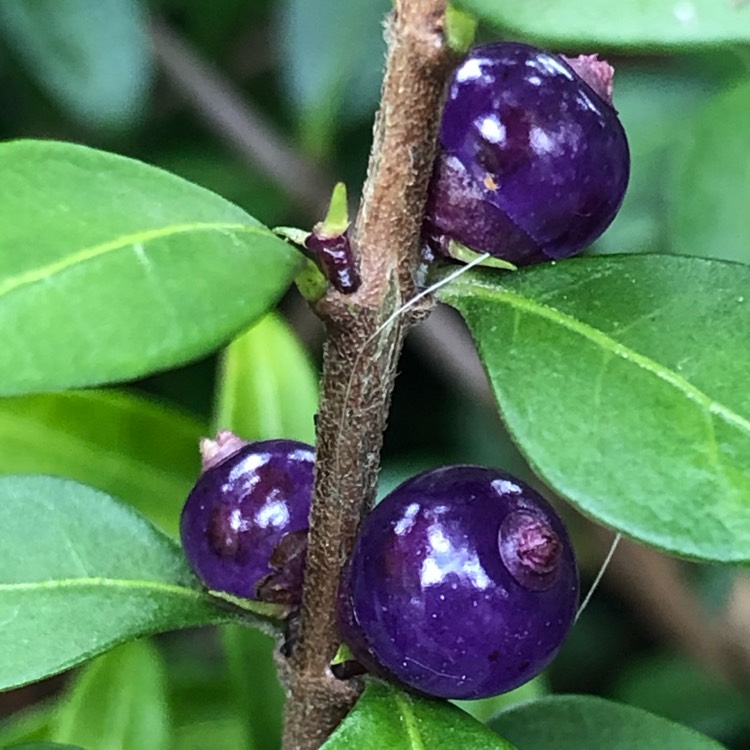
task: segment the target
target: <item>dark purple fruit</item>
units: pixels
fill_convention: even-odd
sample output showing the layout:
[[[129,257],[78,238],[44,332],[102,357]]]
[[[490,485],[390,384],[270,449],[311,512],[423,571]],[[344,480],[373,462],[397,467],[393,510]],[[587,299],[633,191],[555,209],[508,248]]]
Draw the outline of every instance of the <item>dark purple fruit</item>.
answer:
[[[625,133],[607,95],[611,85],[611,68],[592,56],[569,60],[525,44],[504,42],[476,47],[456,70],[449,87],[440,128],[438,153],[430,187],[423,232],[428,245],[440,252],[452,240],[479,252],[485,252],[519,265],[569,257],[593,242],[612,222],[622,202],[629,179],[629,152]]]
[[[314,449],[304,443],[288,440],[274,440],[236,445],[225,439],[220,439],[203,446],[207,467],[192,490],[182,511],[180,530],[183,547],[191,567],[208,588],[244,598],[287,604],[299,604],[306,549],[306,537],[313,485]],[[234,451],[227,458],[220,451],[218,464],[213,449],[223,451],[227,445]]]
[[[578,575],[573,551],[561,519],[539,494],[508,475],[487,467],[459,466],[428,471],[404,483],[384,499],[364,521],[350,561],[342,577],[339,598],[339,630],[357,660],[373,672],[396,679],[421,692],[444,698],[480,698],[507,692],[539,674],[555,656],[574,620],[578,601]]]

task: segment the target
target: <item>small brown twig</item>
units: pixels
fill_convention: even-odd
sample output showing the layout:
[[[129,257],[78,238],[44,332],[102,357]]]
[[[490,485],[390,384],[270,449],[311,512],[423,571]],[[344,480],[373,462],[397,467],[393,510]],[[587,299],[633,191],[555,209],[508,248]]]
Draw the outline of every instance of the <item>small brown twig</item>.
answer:
[[[401,0],[388,25],[389,54],[363,198],[351,240],[360,265],[362,284],[357,293],[344,297],[332,291],[316,307],[327,326],[320,405],[317,422],[316,473],[299,638],[286,672],[289,686],[284,739],[284,750],[312,750],[319,747],[353,704],[358,692],[355,685],[335,679],[328,667],[338,645],[335,617],[339,573],[352,548],[360,519],[374,500],[380,452],[397,364],[406,330],[414,316],[401,316],[385,327],[382,323],[414,295],[414,277],[419,261],[419,232],[433,158],[443,90],[454,57],[443,40],[445,0]]]

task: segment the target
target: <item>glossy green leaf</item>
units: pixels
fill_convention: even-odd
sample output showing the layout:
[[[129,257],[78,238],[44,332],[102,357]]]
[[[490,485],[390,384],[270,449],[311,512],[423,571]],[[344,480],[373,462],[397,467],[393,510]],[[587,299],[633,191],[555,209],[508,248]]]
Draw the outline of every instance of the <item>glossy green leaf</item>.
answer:
[[[578,49],[590,45],[635,49],[680,47],[750,41],[750,8],[743,2],[717,2],[711,0],[633,0],[618,5],[616,14],[608,0],[529,0],[517,3],[508,3],[503,0],[461,0],[457,4],[473,12],[483,20],[502,27],[507,38],[524,37],[561,45],[572,44]]]
[[[127,501],[164,531],[176,536],[182,505],[200,470],[198,441],[207,431],[201,423],[166,405],[123,392],[83,391],[0,399],[0,474],[41,473],[75,479]]]
[[[354,748],[385,748],[393,750],[454,750],[461,748],[476,750],[513,750],[513,746],[488,730],[480,723],[461,710],[444,701],[426,699],[401,691],[394,687],[377,682],[368,682],[366,689],[354,708],[323,746],[322,750],[350,750]]]
[[[3,0],[0,4],[0,35],[25,64],[30,74],[73,116],[85,125],[108,128],[130,126],[142,116],[147,101],[151,75],[151,66],[145,20],[140,3],[135,0],[98,0],[94,3],[84,0]]]
[[[298,263],[298,253],[237,207],[214,194],[160,170],[129,159],[75,145],[40,141],[19,141],[0,144],[0,224],[4,227],[0,240],[0,329],[4,333],[0,356],[0,395],[56,390],[133,378],[206,355],[267,311],[291,281]]]
[[[724,562],[750,560],[750,390],[746,387],[750,363],[750,267],[702,259],[671,256],[585,257],[511,273],[467,273],[440,291],[441,298],[460,310],[471,330],[509,430],[536,472],[555,490],[596,519],[642,541],[685,556]]]
[[[270,439],[283,437],[314,443],[314,416],[317,410],[317,377],[306,353],[288,326],[276,315],[268,315],[248,331],[233,341],[223,354],[217,394],[217,413],[215,421],[218,429],[230,429],[248,440]]]
[[[115,645],[145,634],[236,619],[224,609],[220,609],[203,593],[189,569],[177,544],[153,527],[131,508],[100,492],[72,481],[42,476],[0,477],[0,527],[4,536],[0,551],[0,621],[3,637],[0,641],[0,689],[21,685],[64,670]]]
[[[682,145],[677,154],[675,178],[670,192],[672,209],[669,215],[673,252],[703,256],[708,255],[750,264],[750,143],[743,128],[737,124],[750,121],[750,81],[721,94],[709,102],[695,119],[681,127]]]
[[[667,748],[678,750],[723,750],[723,746],[713,740],[685,727],[639,709],[591,696],[557,695],[510,708],[491,721],[488,725],[501,736],[516,744],[522,750],[583,750],[663,750]]]
[[[158,652],[148,641],[141,640],[121,646],[86,666],[76,678],[66,698],[58,710],[51,732],[51,739],[101,750],[170,750],[171,746],[170,718],[167,711],[165,670]]]

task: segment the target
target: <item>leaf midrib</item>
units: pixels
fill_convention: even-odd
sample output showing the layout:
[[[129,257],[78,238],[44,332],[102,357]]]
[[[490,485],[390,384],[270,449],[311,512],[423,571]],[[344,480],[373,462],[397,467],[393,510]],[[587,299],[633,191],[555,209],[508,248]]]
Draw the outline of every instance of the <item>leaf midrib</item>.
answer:
[[[710,415],[718,416],[731,425],[750,435],[750,421],[723,404],[713,399],[683,377],[663,365],[617,341],[600,330],[554,307],[537,302],[512,291],[485,287],[474,282],[470,284],[471,296],[480,296],[491,301],[505,301],[517,310],[541,317],[585,338],[597,345],[602,349],[649,372],[681,392],[689,399]],[[449,290],[444,296],[448,300],[452,295]]]
[[[394,698],[404,721],[405,727],[411,746],[414,750],[426,750],[417,724],[416,717],[412,709],[411,704],[406,697],[401,695],[397,692],[394,692]]]
[[[234,222],[198,222],[200,223],[176,224],[121,236],[115,239],[77,251],[49,264],[6,278],[0,285],[0,297],[4,297],[20,288],[46,280],[78,264],[92,260],[112,252],[166,237],[193,232],[225,231],[244,232],[274,237],[269,231],[262,227]]]
[[[131,589],[147,589],[180,596],[199,601],[205,600],[205,594],[197,590],[182,585],[143,579],[114,579],[102,577],[82,577],[78,578],[55,579],[18,583],[0,583],[0,594],[5,593],[45,590],[54,590],[60,588],[83,588],[88,587],[130,590]]]

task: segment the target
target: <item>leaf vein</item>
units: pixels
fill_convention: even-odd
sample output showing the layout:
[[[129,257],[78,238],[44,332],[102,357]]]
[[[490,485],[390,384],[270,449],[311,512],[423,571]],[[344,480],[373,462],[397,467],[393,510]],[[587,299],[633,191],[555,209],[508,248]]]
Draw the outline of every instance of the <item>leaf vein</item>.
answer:
[[[505,300],[508,305],[523,312],[543,318],[559,325],[587,339],[598,346],[654,375],[683,393],[687,397],[712,416],[718,416],[728,423],[750,435],[750,421],[727,406],[713,399],[683,377],[656,361],[619,342],[604,332],[558,309],[507,290],[484,287],[473,282],[470,287],[473,295],[479,292],[491,300]]]
[[[60,588],[79,588],[91,587],[131,589],[150,589],[191,598],[202,599],[205,595],[197,590],[180,585],[157,581],[136,579],[116,579],[100,577],[92,577],[82,578],[54,579],[40,581],[17,583],[0,583],[0,594],[29,591],[46,590],[52,590]]]
[[[6,296],[17,289],[43,281],[47,281],[52,277],[74,266],[100,257],[118,250],[124,250],[136,245],[163,238],[191,232],[211,231],[224,232],[245,232],[272,236],[265,228],[239,223],[203,222],[196,223],[172,225],[121,236],[113,240],[82,249],[46,265],[6,278],[0,285],[0,297]]]
[[[402,715],[409,740],[413,750],[425,750],[417,723],[408,698],[397,693],[394,693],[394,697]]]

